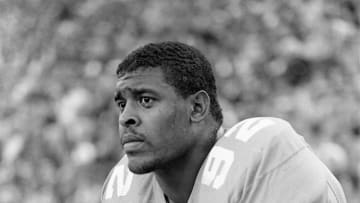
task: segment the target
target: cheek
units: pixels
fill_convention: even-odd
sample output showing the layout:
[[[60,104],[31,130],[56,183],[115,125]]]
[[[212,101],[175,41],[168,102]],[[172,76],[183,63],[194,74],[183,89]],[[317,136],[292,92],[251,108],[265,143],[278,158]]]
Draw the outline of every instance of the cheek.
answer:
[[[149,136],[156,136],[160,134],[165,130],[169,128],[169,122],[171,118],[171,115],[164,110],[162,109],[157,109],[150,112],[147,112],[142,115],[142,123],[140,127],[143,127],[146,132]]]
[[[162,135],[167,138],[164,139],[170,139],[167,141],[174,143],[176,144],[174,145],[180,144],[186,137],[187,132],[188,128],[189,127],[187,122],[186,115],[180,110],[176,111],[175,111],[164,120],[163,119],[162,126],[162,132],[167,132]]]
[[[153,112],[152,114],[148,114],[144,119],[144,123],[148,135],[151,136],[151,142],[168,142],[173,136],[178,125],[177,124],[177,118],[176,113],[175,111],[171,111],[167,108],[163,108]]]
[[[156,126],[156,130],[159,136],[168,136],[167,133],[172,131],[172,129],[174,129],[176,121],[175,118],[174,112],[170,112],[165,109],[163,110],[159,110],[153,118],[152,116],[152,121],[151,121],[154,125],[155,128]]]

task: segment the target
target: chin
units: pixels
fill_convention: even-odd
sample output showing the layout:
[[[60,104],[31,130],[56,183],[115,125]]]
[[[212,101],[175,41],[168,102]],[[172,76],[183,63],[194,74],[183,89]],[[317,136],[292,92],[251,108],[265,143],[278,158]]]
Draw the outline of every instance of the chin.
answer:
[[[155,170],[155,165],[151,163],[148,163],[140,161],[131,160],[129,159],[128,167],[130,171],[136,174],[143,174],[151,172]]]
[[[167,168],[169,163],[170,163],[175,160],[179,156],[164,156],[166,155],[160,156],[132,156],[128,153],[128,158],[129,162],[128,163],[128,167],[130,171],[136,174],[143,174],[155,171],[156,170],[163,168]],[[176,155],[180,154],[182,153],[178,153]]]

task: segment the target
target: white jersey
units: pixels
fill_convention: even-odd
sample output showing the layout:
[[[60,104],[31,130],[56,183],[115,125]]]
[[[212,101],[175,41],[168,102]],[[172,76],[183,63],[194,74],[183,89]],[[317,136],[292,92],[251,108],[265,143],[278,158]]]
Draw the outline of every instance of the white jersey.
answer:
[[[237,124],[226,132],[216,143],[211,150],[199,171],[191,194],[187,203],[207,203],[211,202],[222,203],[310,203],[345,203],[346,201],[342,187],[325,165],[316,157],[302,137],[295,132],[288,122],[275,118],[262,117],[247,119]],[[165,203],[164,193],[158,184],[153,173],[139,175],[131,173],[127,167],[128,161],[125,155],[121,160],[111,171],[104,185],[101,198],[103,203]]]

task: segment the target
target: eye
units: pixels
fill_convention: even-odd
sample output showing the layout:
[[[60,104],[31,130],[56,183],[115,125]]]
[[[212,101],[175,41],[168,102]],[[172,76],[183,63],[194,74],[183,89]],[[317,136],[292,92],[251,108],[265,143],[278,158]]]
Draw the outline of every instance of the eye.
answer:
[[[119,107],[121,110],[125,107],[126,103],[125,99],[123,99],[123,98],[119,92],[115,92],[114,97],[114,102],[116,103],[117,107]]]
[[[143,96],[139,98],[139,100],[140,104],[146,108],[149,108],[153,105],[154,99],[150,97],[146,96]]]
[[[124,109],[126,105],[126,101],[124,100],[117,100],[115,101],[117,105],[120,109],[121,110],[123,110]]]

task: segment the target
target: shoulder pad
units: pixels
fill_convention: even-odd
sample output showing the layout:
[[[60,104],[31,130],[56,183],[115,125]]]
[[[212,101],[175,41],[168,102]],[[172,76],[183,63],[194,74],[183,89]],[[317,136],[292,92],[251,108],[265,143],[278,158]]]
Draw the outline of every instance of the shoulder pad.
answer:
[[[260,150],[264,148],[277,143],[278,142],[289,142],[288,144],[294,143],[294,141],[298,144],[303,142],[303,138],[297,134],[290,124],[286,121],[278,118],[268,117],[257,117],[253,118],[246,119],[240,122],[226,132],[223,137],[228,138],[244,143],[249,147]]]

